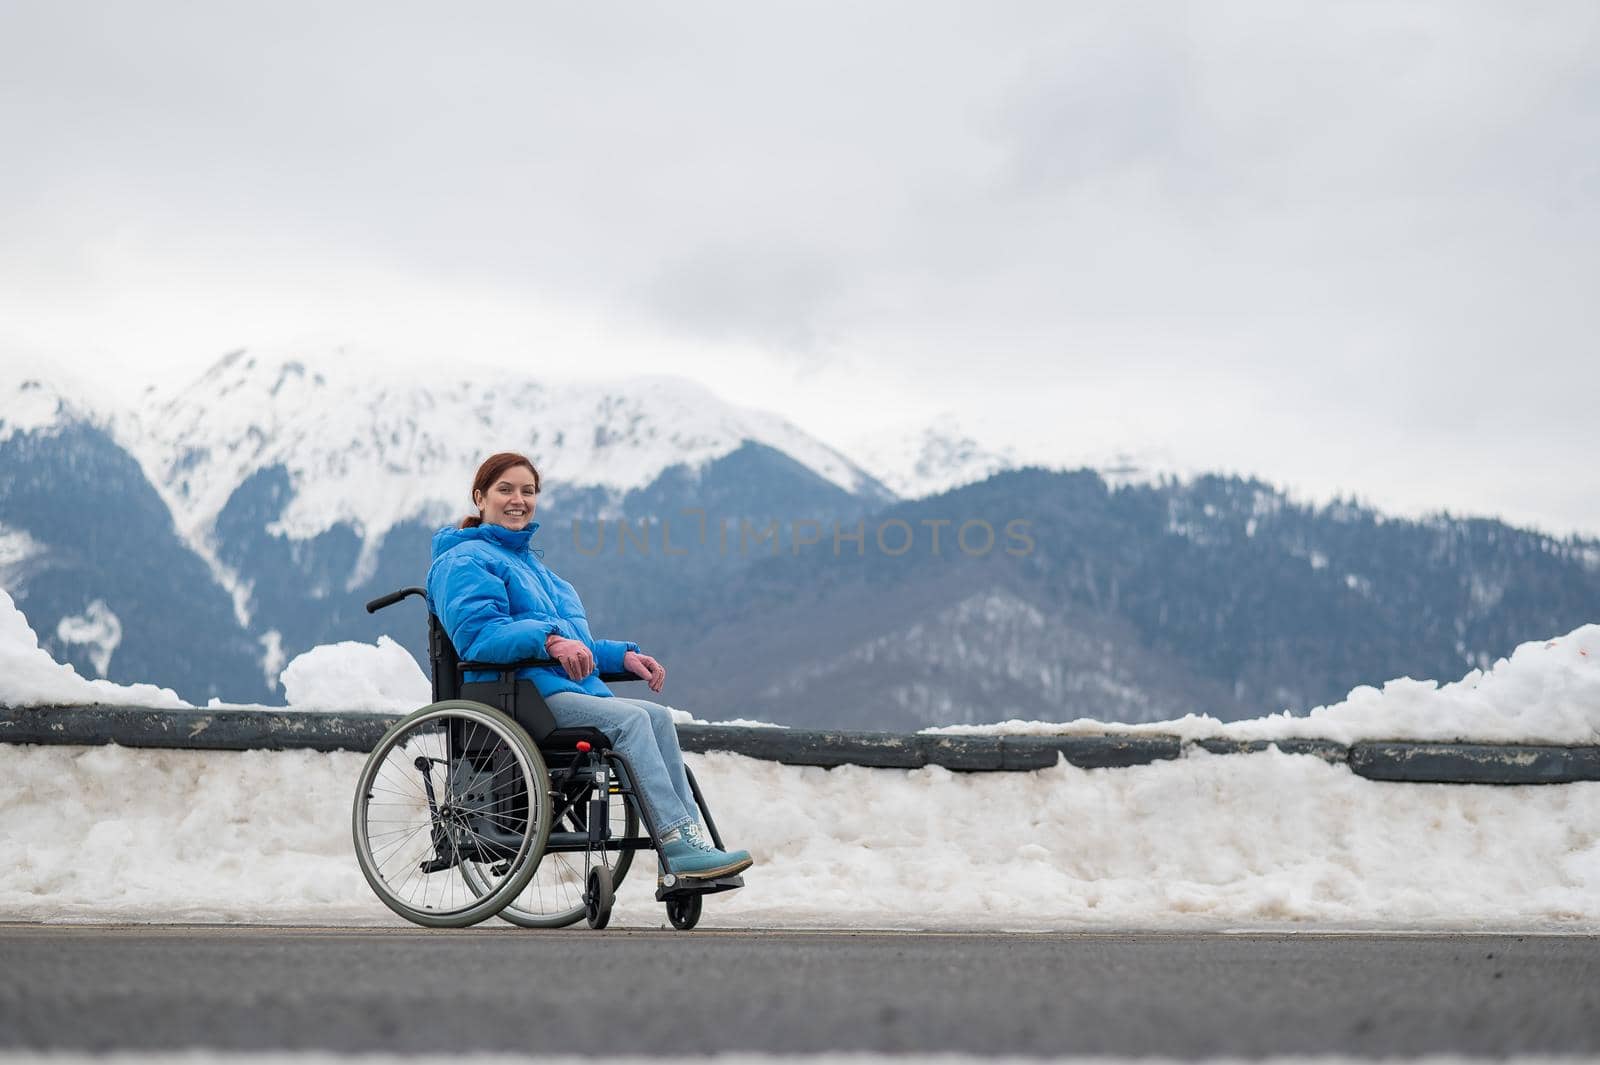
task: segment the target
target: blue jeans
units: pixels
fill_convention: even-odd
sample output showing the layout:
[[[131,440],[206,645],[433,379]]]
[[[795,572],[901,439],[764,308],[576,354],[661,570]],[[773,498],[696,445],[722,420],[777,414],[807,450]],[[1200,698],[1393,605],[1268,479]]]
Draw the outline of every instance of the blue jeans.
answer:
[[[625,757],[634,774],[633,786],[647,806],[658,833],[662,835],[699,820],[684,766],[674,722],[666,707],[644,700],[615,697],[608,698],[563,690],[544,697],[559,727],[596,727],[611,739],[613,749]]]

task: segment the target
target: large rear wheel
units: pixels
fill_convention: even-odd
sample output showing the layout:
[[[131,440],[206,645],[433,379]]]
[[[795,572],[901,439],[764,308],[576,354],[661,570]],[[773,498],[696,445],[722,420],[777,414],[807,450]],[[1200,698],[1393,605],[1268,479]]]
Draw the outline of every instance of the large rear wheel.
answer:
[[[546,763],[523,729],[503,713],[480,703],[456,700],[429,705],[402,719],[387,733],[365,763],[357,786],[352,816],[355,849],[364,877],[385,905],[409,921],[428,927],[463,927],[487,919],[524,890],[537,869],[550,829],[550,797]]]

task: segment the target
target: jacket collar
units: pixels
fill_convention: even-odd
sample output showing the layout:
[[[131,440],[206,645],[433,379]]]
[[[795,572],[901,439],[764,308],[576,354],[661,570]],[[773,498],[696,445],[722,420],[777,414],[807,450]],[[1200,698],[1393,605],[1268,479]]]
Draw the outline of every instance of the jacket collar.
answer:
[[[486,524],[464,529],[447,526],[436,533],[432,543],[433,556],[436,558],[452,547],[468,541],[486,541],[516,552],[528,550],[532,536],[541,525],[536,520],[522,530],[514,531],[498,525]]]
[[[467,531],[477,533],[479,538],[489,540],[511,549],[519,551],[527,548],[540,523],[534,521],[523,529],[515,531],[502,526],[486,523]]]

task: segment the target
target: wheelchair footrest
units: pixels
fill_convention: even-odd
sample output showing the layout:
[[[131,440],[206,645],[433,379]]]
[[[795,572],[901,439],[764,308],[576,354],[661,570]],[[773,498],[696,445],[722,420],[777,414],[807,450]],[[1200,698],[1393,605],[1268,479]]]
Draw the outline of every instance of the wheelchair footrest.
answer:
[[[700,879],[678,876],[673,886],[664,886],[659,879],[655,895],[656,901],[663,902],[674,896],[700,895],[716,893],[738,889],[745,885],[741,875],[736,874],[729,876]]]

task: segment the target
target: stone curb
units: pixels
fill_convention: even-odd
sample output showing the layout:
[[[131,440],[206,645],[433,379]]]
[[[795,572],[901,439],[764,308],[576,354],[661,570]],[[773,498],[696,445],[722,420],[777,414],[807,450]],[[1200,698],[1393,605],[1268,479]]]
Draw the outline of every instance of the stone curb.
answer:
[[[844,765],[905,769],[935,766],[957,771],[1028,771],[1054,766],[1061,760],[1082,768],[1127,767],[1180,758],[1186,746],[1218,755],[1258,752],[1274,746],[1287,753],[1312,755],[1332,764],[1347,764],[1359,775],[1382,781],[1466,784],[1550,784],[1600,780],[1600,746],[1517,745],[1415,742],[1359,742],[1351,745],[1315,738],[1247,741],[1213,738],[1185,742],[1175,735],[1114,733],[1064,736],[911,734],[680,724],[682,748],[694,752],[725,751],[785,764],[831,768]],[[261,707],[178,710],[132,707],[72,706],[0,708],[0,742],[20,744],[97,745],[209,750],[292,749],[370,751],[399,716],[382,714],[327,714]]]
[[[1423,783],[1552,784],[1600,780],[1600,746],[1574,747],[1543,745],[1513,746],[1463,743],[1367,742],[1352,745],[1349,760],[1353,772],[1377,780]]]

